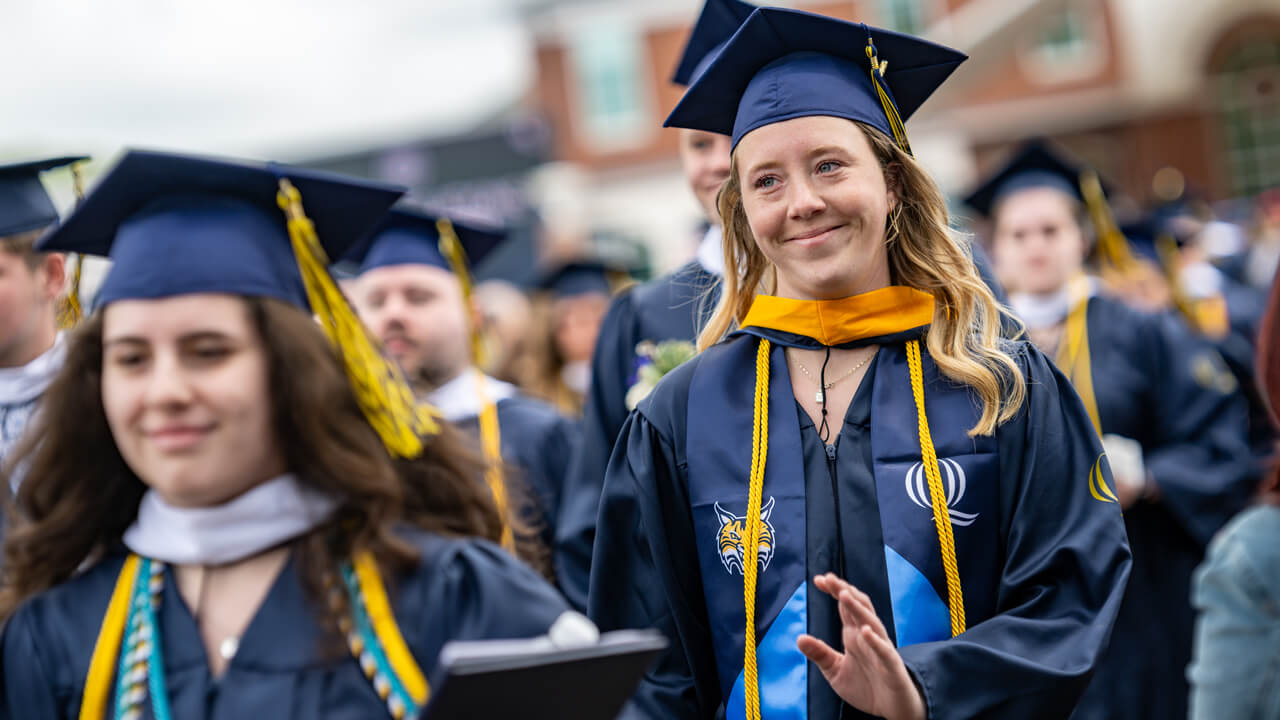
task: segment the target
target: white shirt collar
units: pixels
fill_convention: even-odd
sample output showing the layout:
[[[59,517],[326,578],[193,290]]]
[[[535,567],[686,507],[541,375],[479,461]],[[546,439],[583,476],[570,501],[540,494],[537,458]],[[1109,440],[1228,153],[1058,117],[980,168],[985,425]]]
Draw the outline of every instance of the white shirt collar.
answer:
[[[482,387],[479,383],[482,379],[485,399],[494,403],[513,396],[518,392],[514,386],[487,376],[472,368],[468,368],[449,381],[427,394],[425,398],[426,402],[438,409],[447,421],[455,422],[479,416],[482,408],[480,393]]]
[[[723,277],[725,270],[721,226],[717,223],[713,223],[708,229],[698,247],[696,254],[696,260],[704,270],[718,277]]]
[[[60,332],[56,337],[52,347],[25,365],[11,368],[0,368],[0,404],[15,404],[28,402],[41,396],[61,368],[66,354],[65,334]]]

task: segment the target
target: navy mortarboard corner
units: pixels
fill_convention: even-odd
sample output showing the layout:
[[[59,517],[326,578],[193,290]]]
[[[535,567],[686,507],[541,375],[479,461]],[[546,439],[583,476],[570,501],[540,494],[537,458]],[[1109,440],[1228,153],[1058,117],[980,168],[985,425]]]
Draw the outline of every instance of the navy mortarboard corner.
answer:
[[[687,87],[705,71],[714,57],[757,7],[740,0],[706,0],[691,32],[683,53],[672,78],[673,83]]]
[[[42,229],[58,221],[58,213],[39,178],[40,173],[86,160],[83,156],[71,156],[12,164],[0,166],[0,237]]]
[[[905,151],[908,147],[902,125],[968,56],[961,52],[907,35],[795,10],[761,7],[754,12],[689,89],[665,122],[665,126],[690,128],[731,135],[734,148],[744,135],[762,126],[805,116],[834,116],[865,123],[893,137]]]

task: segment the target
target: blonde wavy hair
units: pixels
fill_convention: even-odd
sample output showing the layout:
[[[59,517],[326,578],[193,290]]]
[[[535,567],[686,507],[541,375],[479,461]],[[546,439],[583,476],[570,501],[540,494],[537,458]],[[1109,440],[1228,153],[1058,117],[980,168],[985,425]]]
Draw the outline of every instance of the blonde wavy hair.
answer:
[[[898,201],[885,233],[891,282],[931,293],[936,302],[933,320],[925,339],[929,354],[947,379],[972,387],[983,403],[982,415],[969,435],[988,435],[1015,415],[1025,401],[1025,386],[1020,368],[1002,346],[1002,319],[1007,314],[978,274],[967,244],[950,231],[945,199],[928,173],[884,133],[855,121],[868,140]],[[720,301],[698,337],[698,350],[703,351],[739,327],[758,294],[772,294],[776,288],[775,268],[758,247],[745,214],[736,155],[732,158],[729,177],[720,191],[718,205],[723,225],[725,272]]]

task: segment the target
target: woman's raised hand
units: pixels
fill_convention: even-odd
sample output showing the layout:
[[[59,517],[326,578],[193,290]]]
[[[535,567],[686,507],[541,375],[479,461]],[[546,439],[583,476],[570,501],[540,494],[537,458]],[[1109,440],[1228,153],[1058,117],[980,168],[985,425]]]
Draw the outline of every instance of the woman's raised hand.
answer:
[[[838,652],[821,640],[807,634],[799,636],[797,644],[802,653],[819,668],[832,688],[843,700],[861,711],[891,720],[922,720],[926,717],[924,701],[866,594],[832,573],[814,577],[815,586],[837,600],[842,624],[843,652]]]

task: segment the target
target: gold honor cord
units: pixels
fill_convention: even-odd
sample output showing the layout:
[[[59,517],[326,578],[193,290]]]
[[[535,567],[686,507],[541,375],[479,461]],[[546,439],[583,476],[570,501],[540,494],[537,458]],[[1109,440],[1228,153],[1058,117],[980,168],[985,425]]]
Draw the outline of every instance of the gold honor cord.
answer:
[[[910,380],[918,417],[918,430],[924,468],[928,482],[934,519],[938,535],[948,594],[948,601],[952,638],[962,633],[966,630],[965,610],[949,508],[943,486],[935,447],[932,441],[924,402],[923,379],[920,343],[918,339],[906,343]]]
[[[767,458],[770,367],[771,342],[761,338],[758,346],[756,364],[751,470],[749,480],[746,522],[747,535],[744,539],[744,560],[743,567],[745,623],[744,652],[744,682],[745,716],[747,720],[760,720],[760,706],[756,638],[756,590],[759,568],[759,545],[763,524],[761,513],[765,467]]]
[[[502,523],[501,541],[503,546],[513,552],[515,548],[514,538],[509,521],[509,502],[501,456],[501,431],[496,405],[488,396],[486,379],[483,373],[477,369],[474,371],[478,399],[481,409],[479,420],[482,450],[486,463],[485,478],[495,501]],[[473,284],[464,249],[453,225],[447,218],[439,218],[437,224],[440,250],[458,281],[465,311],[471,313]],[[483,348],[482,339],[477,328],[471,328],[470,339],[472,364],[476,368],[482,364]]]
[[[59,305],[57,323],[59,328],[64,330],[73,328],[80,322],[84,315],[80,295],[80,289],[84,256],[80,254],[75,254],[75,265],[68,286],[67,292]],[[81,170],[82,162],[71,163],[69,168],[72,176],[72,185],[75,196],[75,204],[77,208],[84,200],[84,185]],[[72,253],[66,255],[68,264],[72,258]]]
[[[771,343],[761,338],[757,351],[751,473],[749,481],[744,554],[755,562],[744,562],[744,598],[745,620],[743,681],[746,720],[760,720],[760,707],[755,619],[758,570],[758,551],[763,522],[760,516],[768,442],[769,380],[770,371],[769,360]],[[916,407],[923,463],[928,481],[934,518],[947,585],[949,612],[952,638],[966,630],[964,602],[949,511],[935,448],[932,441],[924,404],[923,379],[920,344],[917,339],[906,343],[910,379]]]
[[[1083,403],[1098,436],[1102,436],[1100,416],[1092,382],[1092,372],[1087,323],[1087,312],[1089,301],[1086,285],[1088,281],[1083,277],[1078,277],[1072,283],[1071,293],[1072,301],[1064,330],[1064,337],[1060,345],[1055,362],[1072,384]]]
[[[314,225],[304,213],[300,194],[290,181],[282,178],[279,182],[278,204],[285,213],[292,245],[311,309],[331,343],[337,351],[364,416],[377,433],[392,456],[411,460],[422,453],[424,439],[439,432],[436,409],[417,402],[410,387],[398,367],[384,356],[341,292],[327,269],[328,258],[316,235]]]
[[[913,155],[907,136],[904,123],[887,87],[885,77],[888,66],[888,60],[880,61],[872,38],[868,35],[868,41],[865,52],[870,64],[870,75],[872,83],[892,131],[896,143],[909,157]]]

